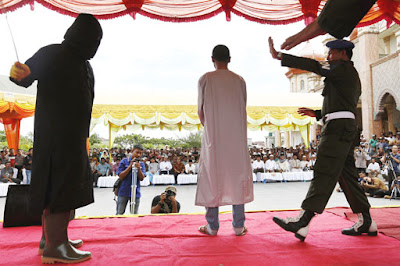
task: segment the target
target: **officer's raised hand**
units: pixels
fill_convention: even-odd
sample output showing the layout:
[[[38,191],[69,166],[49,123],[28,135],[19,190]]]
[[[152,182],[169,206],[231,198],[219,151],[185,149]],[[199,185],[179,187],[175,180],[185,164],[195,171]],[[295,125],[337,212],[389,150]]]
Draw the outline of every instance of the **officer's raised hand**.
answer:
[[[302,116],[306,115],[312,117],[316,117],[316,114],[314,110],[309,108],[307,108],[301,107],[303,108],[299,108],[297,112],[299,114],[304,115]]]

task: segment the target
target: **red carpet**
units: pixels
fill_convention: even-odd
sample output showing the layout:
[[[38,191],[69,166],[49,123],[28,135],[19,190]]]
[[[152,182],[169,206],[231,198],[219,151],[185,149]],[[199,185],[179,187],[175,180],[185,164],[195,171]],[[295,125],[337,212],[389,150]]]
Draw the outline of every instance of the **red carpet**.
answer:
[[[400,241],[400,208],[392,207],[394,208],[371,208],[370,212],[379,229],[380,232],[388,236],[396,238]],[[334,208],[332,209],[328,209],[327,212],[331,212],[340,216],[345,217],[352,221],[358,221],[357,215],[352,212],[350,208]]]
[[[84,246],[80,249],[92,251],[93,259],[81,264],[86,265],[192,265],[340,265],[344,264],[353,265],[376,265],[383,264],[384,258],[396,261],[400,258],[400,241],[382,234],[375,237],[364,236],[360,237],[345,236],[341,234],[341,228],[350,227],[353,223],[345,218],[328,212],[318,216],[312,221],[310,232],[304,244],[295,238],[294,234],[284,231],[272,222],[272,216],[292,216],[298,212],[267,212],[247,213],[246,225],[249,229],[248,235],[240,237],[234,236],[231,226],[231,214],[220,214],[221,227],[218,236],[212,237],[200,234],[197,230],[198,226],[205,224],[203,215],[148,216],[136,218],[115,218],[80,220],[71,221],[69,230],[71,239],[80,238],[84,239]],[[37,254],[37,247],[41,232],[40,227],[22,227],[18,228],[0,228],[0,265],[40,265],[40,258]],[[375,220],[379,215],[374,215]]]

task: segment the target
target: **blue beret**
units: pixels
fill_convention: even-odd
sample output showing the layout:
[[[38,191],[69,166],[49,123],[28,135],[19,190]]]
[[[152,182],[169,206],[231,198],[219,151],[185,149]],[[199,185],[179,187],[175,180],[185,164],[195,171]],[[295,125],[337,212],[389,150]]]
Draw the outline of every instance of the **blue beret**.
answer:
[[[336,39],[338,40],[331,41],[326,44],[327,47],[333,49],[352,49],[354,48],[354,44],[352,42],[341,39]]]

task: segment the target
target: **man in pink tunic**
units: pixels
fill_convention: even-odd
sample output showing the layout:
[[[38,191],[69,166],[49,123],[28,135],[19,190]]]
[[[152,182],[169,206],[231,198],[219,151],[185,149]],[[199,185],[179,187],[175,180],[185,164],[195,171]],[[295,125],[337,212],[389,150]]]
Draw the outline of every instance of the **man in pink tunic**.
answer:
[[[253,191],[252,174],[247,142],[246,84],[243,78],[227,69],[230,58],[229,49],[223,45],[217,45],[212,51],[212,61],[216,70],[205,74],[200,78],[198,86],[198,114],[204,129],[198,176],[198,183],[195,204],[206,207],[206,215],[207,225],[200,227],[199,232],[215,236],[219,230],[218,207],[225,205],[233,205],[233,229],[236,235],[243,235],[248,231],[244,226],[245,219],[244,204],[253,201]]]

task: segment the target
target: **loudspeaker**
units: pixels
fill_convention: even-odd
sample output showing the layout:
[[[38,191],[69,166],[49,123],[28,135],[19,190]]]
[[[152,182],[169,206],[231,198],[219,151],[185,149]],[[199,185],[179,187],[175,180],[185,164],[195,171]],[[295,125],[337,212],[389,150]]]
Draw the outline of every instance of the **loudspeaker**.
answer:
[[[29,193],[30,185],[10,185],[8,188],[6,203],[5,207],[3,227],[13,227],[24,226],[41,225],[41,214],[33,214],[30,210],[29,206],[30,204]]]

